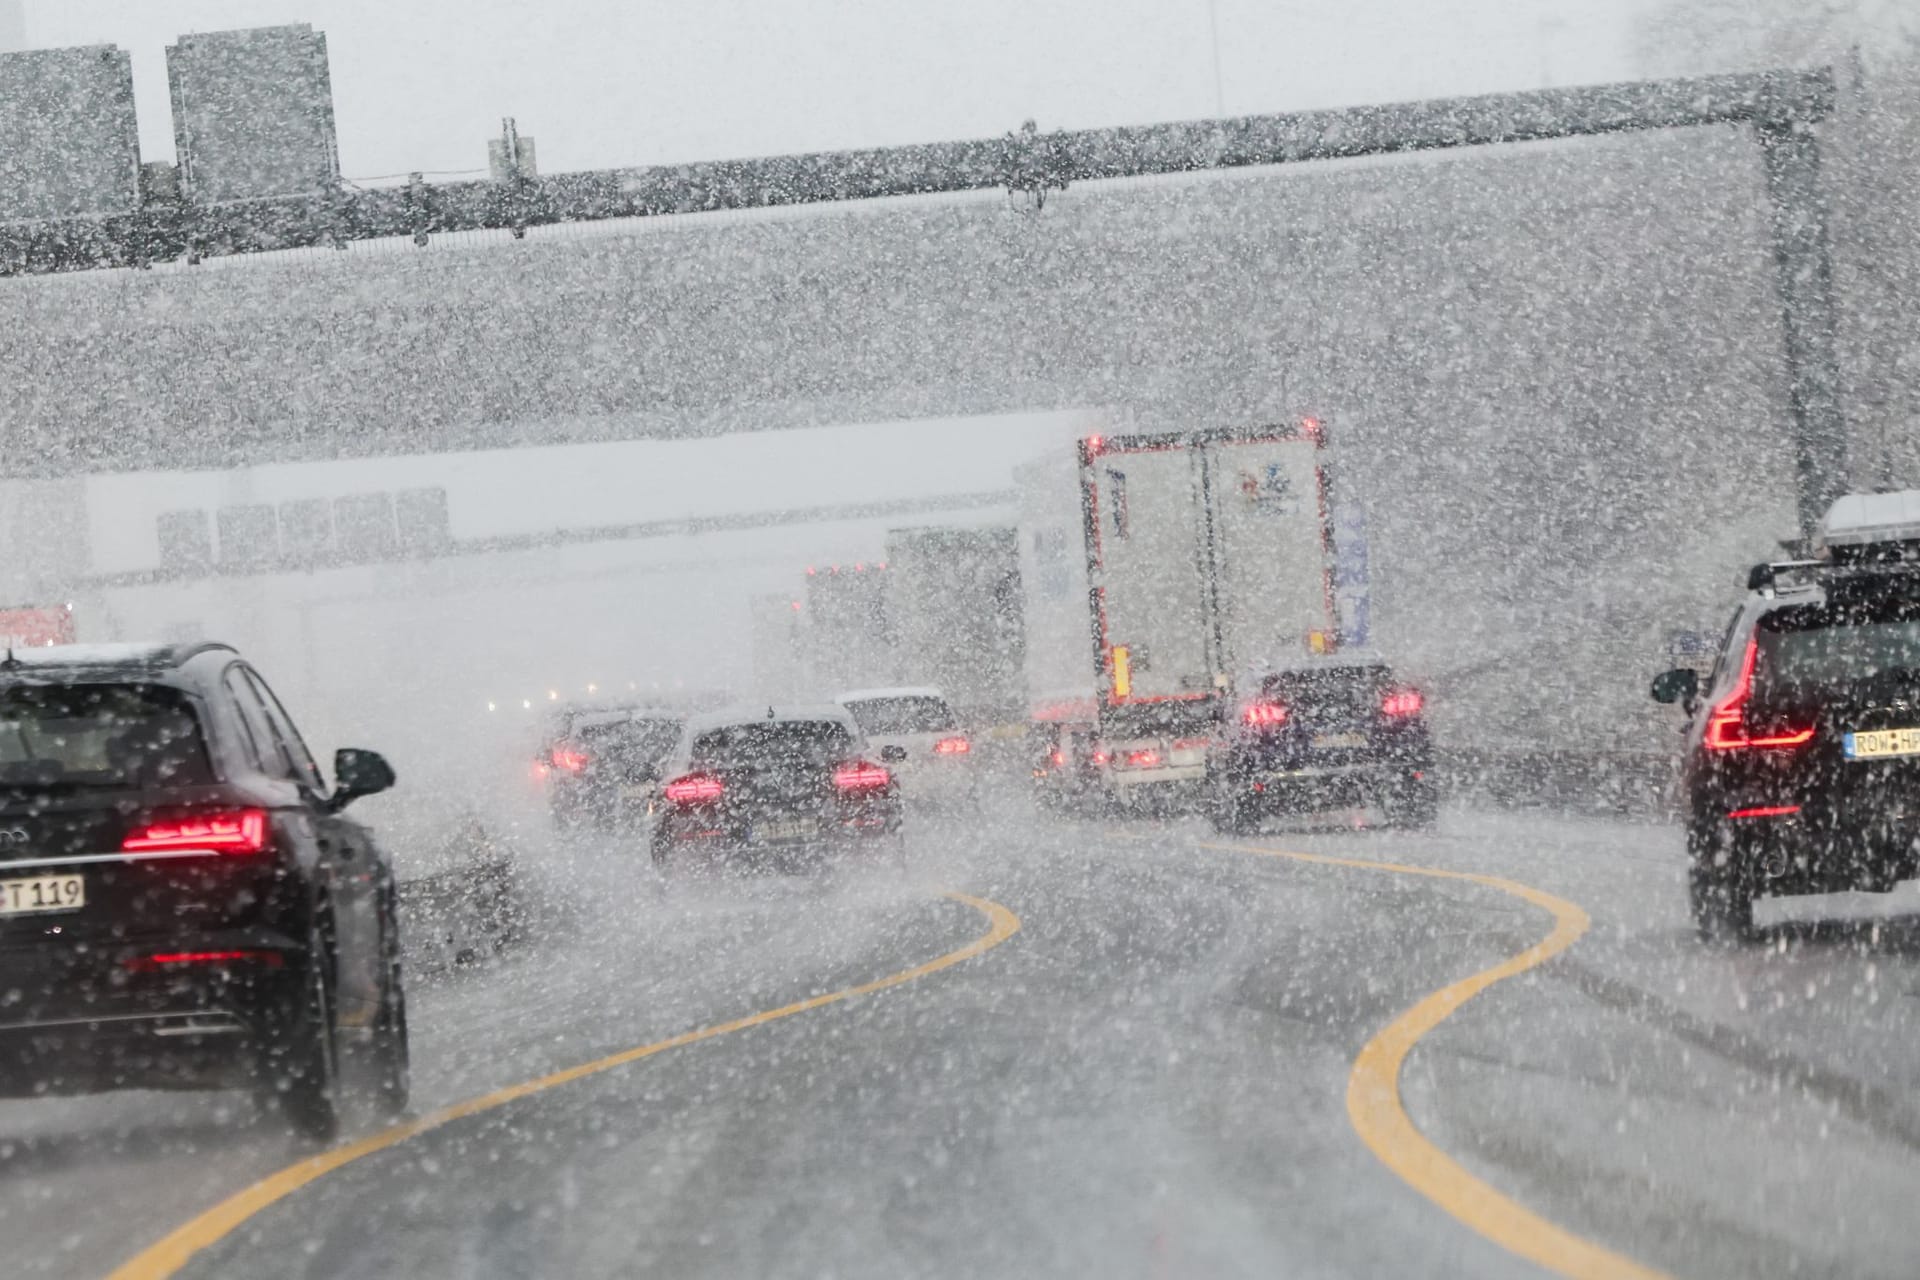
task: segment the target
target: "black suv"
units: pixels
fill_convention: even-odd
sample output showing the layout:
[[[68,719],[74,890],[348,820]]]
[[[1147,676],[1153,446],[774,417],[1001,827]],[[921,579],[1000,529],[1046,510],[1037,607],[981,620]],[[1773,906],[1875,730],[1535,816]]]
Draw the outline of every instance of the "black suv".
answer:
[[[1311,659],[1257,679],[1250,695],[1222,703],[1228,718],[1211,746],[1208,771],[1210,816],[1217,831],[1234,834],[1250,834],[1267,814],[1377,804],[1389,826],[1426,827],[1436,819],[1437,795],[1422,692],[1398,679],[1384,659],[1366,652]]]
[[[11,996],[0,1011],[0,1096],[33,1096],[134,1088],[250,1088],[303,1132],[322,1139],[336,1131],[341,1047],[361,1049],[375,1070],[382,1109],[398,1113],[408,1094],[408,1052],[392,871],[368,831],[341,813],[350,800],[391,787],[393,771],[372,751],[340,750],[331,791],[285,711],[259,675],[231,647],[197,646],[74,646],[0,651],[0,968]]]
[[[1693,917],[1704,937],[1736,938],[1750,934],[1755,898],[1852,890],[1885,891],[1920,872],[1915,843],[1920,836],[1920,493],[1843,497],[1814,541],[1820,558],[1756,566],[1705,686],[1690,668],[1668,670],[1652,682],[1656,701],[1684,703],[1690,714],[1683,768]],[[1911,529],[1885,519],[1889,510],[1915,514]]]

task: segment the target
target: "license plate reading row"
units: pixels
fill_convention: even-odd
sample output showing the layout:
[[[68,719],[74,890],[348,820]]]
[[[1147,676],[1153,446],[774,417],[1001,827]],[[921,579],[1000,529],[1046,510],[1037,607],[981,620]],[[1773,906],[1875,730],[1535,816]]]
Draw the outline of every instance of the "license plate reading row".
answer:
[[[1844,754],[1851,759],[1872,759],[1920,755],[1920,727],[1905,727],[1893,729],[1849,732],[1844,737]]]
[[[86,906],[84,878],[76,874],[0,880],[0,915],[73,910]]]

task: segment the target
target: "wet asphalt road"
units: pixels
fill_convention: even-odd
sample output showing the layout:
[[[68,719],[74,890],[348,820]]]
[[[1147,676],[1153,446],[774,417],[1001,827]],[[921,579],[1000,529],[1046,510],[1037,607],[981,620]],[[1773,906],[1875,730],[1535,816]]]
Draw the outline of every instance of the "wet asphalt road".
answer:
[[[1554,924],[1545,911],[1481,884],[1287,860],[1251,849],[1299,850],[1506,876],[1577,903],[1593,926],[1569,952],[1480,995],[1415,1046],[1402,1081],[1406,1111],[1426,1136],[1498,1191],[1568,1231],[1672,1276],[1916,1276],[1920,1261],[1920,891],[1763,907],[1764,942],[1734,953],[1701,948],[1685,924],[1679,837],[1663,825],[1454,811],[1434,834],[1293,828],[1222,848],[1199,823],[1086,825],[980,820],[920,835],[910,876],[861,870],[823,886],[774,879],[712,885],[660,902],[632,849],[613,843],[553,849],[550,879],[568,911],[560,928],[509,959],[414,985],[417,1113],[694,1028],[896,973],[979,938],[991,922],[941,887],[986,897],[1019,915],[1021,931],[982,955],[907,983],[683,1046],[457,1120],[344,1166],[261,1211],[195,1257],[181,1275],[246,1277],[845,1276],[1541,1276],[1400,1180],[1357,1138],[1343,1102],[1354,1059],[1374,1033],[1426,994],[1527,948]],[[99,1277],[225,1196],[307,1154],[235,1098],[134,1095],[0,1106],[0,1229],[9,1275]]]

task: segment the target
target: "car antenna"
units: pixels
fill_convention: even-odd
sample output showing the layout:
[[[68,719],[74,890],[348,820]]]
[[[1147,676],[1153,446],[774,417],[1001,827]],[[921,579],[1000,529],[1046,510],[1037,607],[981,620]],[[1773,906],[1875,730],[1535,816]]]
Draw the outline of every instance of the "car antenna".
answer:
[[[776,713],[775,708],[770,704],[768,708],[767,719],[770,721],[776,719]]]
[[[0,667],[9,670],[18,669],[22,664],[15,654],[12,643],[8,643],[5,647],[5,657],[0,660]]]

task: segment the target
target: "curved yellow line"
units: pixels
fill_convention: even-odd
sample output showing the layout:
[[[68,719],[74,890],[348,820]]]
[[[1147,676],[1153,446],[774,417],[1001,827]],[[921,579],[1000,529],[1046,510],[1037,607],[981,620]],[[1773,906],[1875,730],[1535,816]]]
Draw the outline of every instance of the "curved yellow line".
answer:
[[[902,985],[979,956],[1013,936],[1022,926],[1019,917],[999,903],[949,890],[944,896],[973,908],[989,919],[989,931],[965,945],[924,963],[866,983],[818,995],[623,1051],[466,1100],[293,1164],[257,1182],[193,1218],[114,1269],[107,1280],[167,1280],[198,1253],[220,1241],[259,1212],[336,1169],[447,1124],[568,1083],[680,1047],[803,1013],[823,1006]]]
[[[1346,1101],[1350,1123],[1376,1157],[1409,1185],[1459,1221],[1508,1250],[1570,1280],[1672,1280],[1669,1276],[1552,1223],[1479,1179],[1420,1132],[1405,1110],[1398,1083],[1406,1059],[1415,1044],[1474,996],[1498,982],[1531,969],[1569,948],[1591,925],[1587,913],[1576,904],[1527,885],[1491,875],[1238,845],[1210,844],[1205,847],[1371,871],[1475,883],[1517,897],[1552,914],[1555,926],[1543,939],[1502,962],[1431,993],[1389,1023],[1362,1048],[1349,1073]]]

